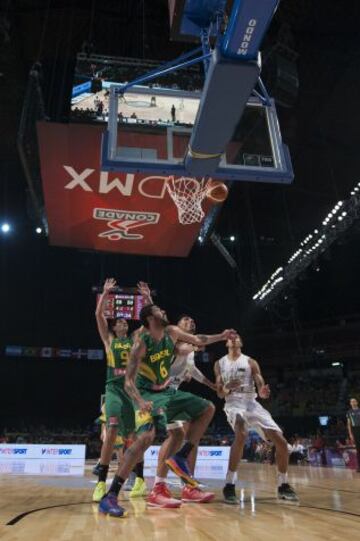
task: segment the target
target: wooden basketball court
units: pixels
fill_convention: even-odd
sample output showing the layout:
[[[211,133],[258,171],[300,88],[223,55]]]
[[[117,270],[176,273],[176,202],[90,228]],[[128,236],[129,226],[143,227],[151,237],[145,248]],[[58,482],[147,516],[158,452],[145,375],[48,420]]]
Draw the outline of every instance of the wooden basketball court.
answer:
[[[222,503],[221,491],[222,481],[208,481],[209,487],[215,487],[217,495],[215,502],[208,504],[184,504],[179,510],[147,509],[144,499],[128,500],[127,493],[121,495],[128,512],[128,518],[118,519],[99,515],[95,504],[90,503],[95,478],[91,473],[91,465],[87,463],[84,475],[72,477],[64,476],[31,476],[13,473],[2,474],[0,480],[0,539],[5,541],[26,540],[46,541],[51,540],[107,540],[121,538],[129,540],[169,540],[174,541],[187,539],[192,541],[225,540],[279,541],[285,539],[304,541],[356,539],[359,535],[360,523],[360,475],[349,470],[302,467],[292,467],[290,471],[290,481],[300,496],[300,504],[279,503],[275,494],[275,469],[270,465],[242,464],[238,491],[240,498],[240,505],[230,506]],[[174,489],[174,496],[179,491]]]

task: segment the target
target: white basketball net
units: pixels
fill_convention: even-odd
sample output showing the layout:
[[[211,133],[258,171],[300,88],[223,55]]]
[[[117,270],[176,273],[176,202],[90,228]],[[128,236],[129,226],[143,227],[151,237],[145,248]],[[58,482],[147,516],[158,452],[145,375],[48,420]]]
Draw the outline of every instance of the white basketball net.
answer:
[[[177,207],[179,222],[184,225],[201,222],[205,214],[201,206],[203,199],[207,196],[208,187],[207,189],[208,180],[203,179],[200,181],[194,178],[188,177],[180,177],[176,179],[172,176],[170,176],[166,185],[170,195]]]

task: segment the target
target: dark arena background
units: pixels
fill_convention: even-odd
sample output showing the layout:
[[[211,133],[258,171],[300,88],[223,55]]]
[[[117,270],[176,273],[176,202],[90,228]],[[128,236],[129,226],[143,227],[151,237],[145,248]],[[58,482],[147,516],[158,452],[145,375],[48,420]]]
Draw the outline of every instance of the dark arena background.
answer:
[[[181,539],[185,534],[196,540],[300,538],[310,540],[355,538],[360,524],[360,409],[360,294],[360,226],[359,97],[360,87],[359,1],[275,0],[111,0],[107,1],[5,0],[0,5],[0,485],[0,537],[5,540],[93,539],[124,535],[129,539]],[[281,501],[277,492],[276,447],[250,426],[237,476],[235,505],[228,505],[222,489],[229,481],[228,457],[235,436],[224,411],[224,400],[216,392],[188,375],[180,389],[212,401],[216,413],[201,437],[195,473],[202,491],[213,491],[210,503],[187,502],[179,480],[171,472],[168,483],[174,497],[183,502],[180,508],[154,510],[150,504],[159,448],[165,438],[158,432],[145,455],[146,496],[132,498],[126,484],[118,499],[128,514],[125,519],[105,515],[92,500],[97,478],[92,472],[101,452],[99,417],[108,364],[94,313],[106,278],[116,279],[121,310],[110,315],[127,315],[130,334],[141,325],[133,303],[139,302],[138,281],[149,283],[154,303],[165,310],[173,325],[185,314],[193,317],[199,334],[213,335],[232,328],[241,335],[244,353],[258,362],[271,397],[257,399],[285,434],[290,465],[286,482],[296,492],[297,501]],[[214,383],[214,363],[228,353],[224,339],[194,352],[196,367]],[[184,177],[189,191],[183,196],[188,206],[200,192],[191,192],[191,180],[205,189],[202,201],[181,215],[169,185]],[[230,56],[226,37],[247,10],[257,8],[259,13],[248,21],[242,45]],[[261,39],[261,85],[258,81],[257,55],[247,58],[263,14],[271,8]],[[200,61],[172,71],[168,64],[197,48]],[[209,28],[195,36],[193,10],[205,19],[215,13]],[[118,473],[115,453],[109,469],[109,481]],[[106,146],[114,132],[115,154]],[[113,101],[119,106],[112,124]],[[148,73],[156,74],[149,81],[140,79]],[[139,78],[139,87],[128,84]]]

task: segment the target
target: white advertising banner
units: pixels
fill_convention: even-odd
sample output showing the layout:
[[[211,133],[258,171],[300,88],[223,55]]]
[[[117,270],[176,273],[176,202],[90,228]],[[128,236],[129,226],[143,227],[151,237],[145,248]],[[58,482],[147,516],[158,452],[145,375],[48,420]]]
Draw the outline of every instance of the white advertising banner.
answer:
[[[195,473],[195,477],[201,479],[223,479],[226,475],[230,451],[230,446],[220,446],[216,447],[210,446],[200,446],[198,452]],[[154,476],[156,471],[158,457],[160,446],[152,446],[145,452],[145,472],[146,476]],[[169,476],[174,476],[171,472]]]
[[[6,459],[14,460],[27,459],[54,459],[58,460],[69,459],[80,459],[85,460],[85,455],[86,445],[70,445],[62,444],[64,445],[46,444],[23,444],[19,443],[17,444],[0,444],[0,460],[2,461]]]
[[[7,459],[3,460],[0,457],[0,474],[23,475],[50,476],[83,476],[85,471],[85,463],[84,459],[68,459],[64,460],[60,459],[53,460],[43,459],[20,459],[12,457],[12,460]]]

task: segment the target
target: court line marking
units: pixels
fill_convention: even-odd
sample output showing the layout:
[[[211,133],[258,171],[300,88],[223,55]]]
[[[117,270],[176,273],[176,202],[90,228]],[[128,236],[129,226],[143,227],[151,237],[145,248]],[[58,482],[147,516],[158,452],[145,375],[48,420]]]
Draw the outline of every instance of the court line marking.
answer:
[[[86,502],[77,502],[65,504],[61,504],[49,506],[44,507],[31,510],[20,514],[16,516],[5,524],[6,526],[10,526],[14,525],[27,516],[36,512],[49,509],[56,508],[72,506],[78,505],[91,504],[95,502],[84,501]]]
[[[354,513],[349,511],[333,509],[334,508],[325,508],[308,505],[300,504],[296,502],[290,505],[284,501],[279,500],[275,497],[269,497],[267,498],[263,498],[255,499],[256,504],[263,504],[267,505],[271,504],[275,501],[285,505],[287,510],[296,509],[312,509],[352,516],[360,518],[360,514]],[[61,504],[39,508],[28,511],[20,514],[16,516],[5,524],[7,526],[12,526],[18,523],[24,518],[29,515],[39,511],[57,508],[88,504],[94,504],[94,502],[85,501],[87,502],[77,502],[66,504]],[[221,504],[226,505],[224,501],[216,501],[216,499],[213,503]],[[243,503],[249,503],[252,501],[245,499]],[[230,509],[232,506],[227,505]],[[237,503],[236,507],[238,507]]]
[[[355,491],[344,489],[340,489],[336,488],[336,489],[328,487],[319,486],[315,485],[306,485],[306,488],[313,488],[326,490],[333,491],[349,493],[356,494],[360,495],[360,491]]]

